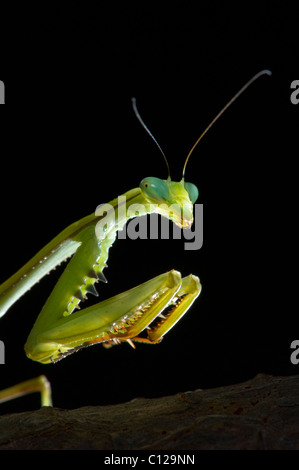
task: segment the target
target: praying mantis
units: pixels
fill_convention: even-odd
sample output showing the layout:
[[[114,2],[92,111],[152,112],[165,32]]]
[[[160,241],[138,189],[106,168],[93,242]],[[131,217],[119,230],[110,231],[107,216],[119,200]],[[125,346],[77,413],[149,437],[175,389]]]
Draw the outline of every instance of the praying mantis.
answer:
[[[257,79],[263,75],[271,75],[270,71],[262,70],[251,78],[220,111],[196,141],[186,158],[183,169],[181,181],[177,182],[171,180],[168,162],[164,153],[156,140],[144,123],[138,112],[134,98],[133,107],[136,116],[162,153],[168,169],[168,176],[166,180],[155,177],[144,178],[139,186],[101,206],[93,213],[68,226],[42,249],[18,271],[0,286],[0,318],[23,295],[35,284],[59,264],[71,258],[36,320],[25,345],[25,352],[28,358],[43,364],[54,363],[82,348],[99,343],[108,346],[125,342],[134,347],[134,343],[143,343],[152,344],[159,343],[162,339],[185,314],[200,294],[202,287],[198,277],[192,274],[182,278],[181,273],[173,269],[127,291],[81,310],[81,306],[88,294],[98,295],[95,285],[98,281],[107,282],[104,273],[110,249],[116,239],[117,232],[122,229],[131,218],[156,213],[172,221],[181,228],[191,228],[193,221],[193,207],[199,195],[197,187],[192,183],[184,181],[186,166],[193,151],[205,134],[229,106]],[[52,405],[49,382],[42,376],[0,391],[0,402],[34,391],[41,391],[42,406]]]

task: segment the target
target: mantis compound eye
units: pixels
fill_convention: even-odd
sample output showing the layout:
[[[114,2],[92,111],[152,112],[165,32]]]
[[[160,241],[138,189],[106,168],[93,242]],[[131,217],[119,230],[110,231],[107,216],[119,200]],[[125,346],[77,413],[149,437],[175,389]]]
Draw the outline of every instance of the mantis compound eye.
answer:
[[[190,199],[193,204],[195,203],[198,198],[199,194],[198,188],[193,183],[185,182],[184,184],[185,188],[188,193]]]
[[[147,177],[141,181],[140,186],[141,190],[145,193],[145,195],[152,199],[156,201],[161,202],[168,200],[169,196],[169,190],[166,184],[162,179],[154,177]]]

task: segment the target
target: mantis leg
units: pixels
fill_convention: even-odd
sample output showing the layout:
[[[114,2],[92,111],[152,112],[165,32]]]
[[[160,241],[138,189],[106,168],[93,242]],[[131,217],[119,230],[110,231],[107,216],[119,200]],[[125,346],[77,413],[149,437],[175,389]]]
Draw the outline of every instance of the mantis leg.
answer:
[[[23,396],[32,393],[36,392],[40,392],[41,396],[41,406],[52,406],[51,392],[51,388],[50,384],[45,376],[41,374],[41,376],[28,380],[8,388],[0,391],[0,403]]]
[[[112,344],[127,341],[132,345],[132,341],[152,343],[160,342],[162,338],[182,316],[189,308],[200,292],[201,286],[197,277],[191,275],[183,279],[178,271],[172,270],[152,279],[139,286],[89,307],[61,318],[46,326],[43,330],[39,330],[37,334],[33,334],[34,342],[30,341],[24,346],[27,356],[42,363],[55,362],[68,354],[80,348],[98,343],[105,343]],[[140,332],[149,328],[147,337],[139,337]],[[165,318],[162,313],[167,307]]]

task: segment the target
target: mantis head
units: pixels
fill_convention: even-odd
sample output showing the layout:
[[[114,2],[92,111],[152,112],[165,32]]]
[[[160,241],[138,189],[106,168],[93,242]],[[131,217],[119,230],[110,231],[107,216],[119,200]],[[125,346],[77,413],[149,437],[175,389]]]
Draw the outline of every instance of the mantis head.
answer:
[[[193,205],[198,197],[198,188],[192,183],[185,182],[183,178],[180,182],[171,181],[169,177],[166,181],[156,177],[147,177],[141,181],[140,186],[143,196],[148,203],[156,205],[156,212],[168,218],[181,228],[190,228],[193,222]]]

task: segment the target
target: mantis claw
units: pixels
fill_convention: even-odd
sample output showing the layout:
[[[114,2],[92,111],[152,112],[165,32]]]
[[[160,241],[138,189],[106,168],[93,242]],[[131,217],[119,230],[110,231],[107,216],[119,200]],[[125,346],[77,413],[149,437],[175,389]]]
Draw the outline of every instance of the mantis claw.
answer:
[[[127,343],[134,349],[136,349],[135,345],[134,344],[131,339],[127,339]]]
[[[103,282],[106,283],[108,282],[104,274],[102,273],[104,272],[99,272],[98,275],[98,279]]]
[[[86,289],[86,292],[91,294],[95,296],[99,296],[99,295],[94,285],[95,284],[93,284],[89,285]]]
[[[93,269],[95,268],[91,268],[87,275],[87,277],[98,280],[98,276],[95,270]]]

